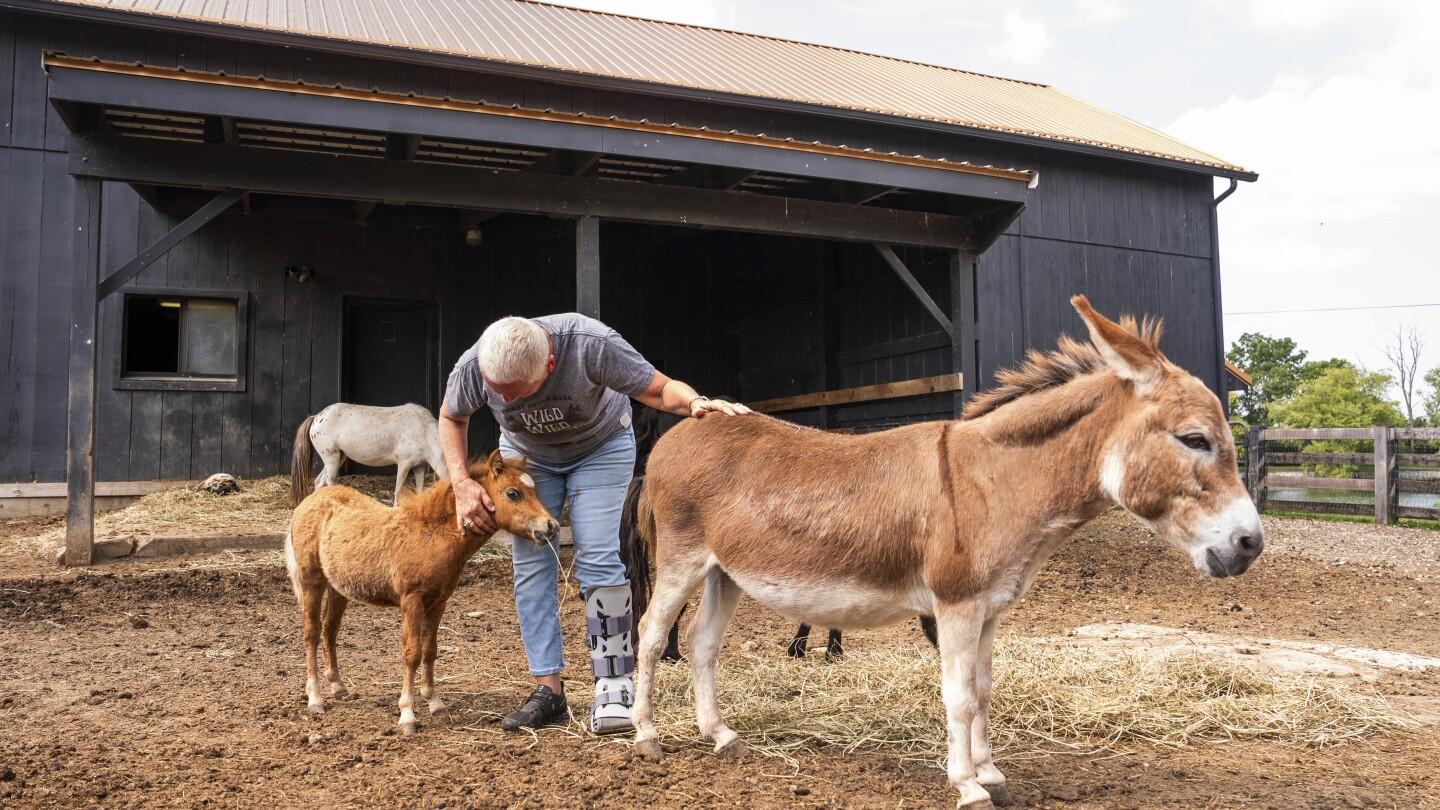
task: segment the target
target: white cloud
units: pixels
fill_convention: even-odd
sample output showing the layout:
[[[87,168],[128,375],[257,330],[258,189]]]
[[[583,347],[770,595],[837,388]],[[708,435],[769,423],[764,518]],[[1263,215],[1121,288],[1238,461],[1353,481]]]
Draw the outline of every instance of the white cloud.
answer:
[[[736,19],[734,4],[728,0],[545,0],[553,4],[686,24],[719,27],[733,27]]]
[[[1440,229],[1440,139],[1433,136],[1440,104],[1440,12],[1427,5],[1389,19],[1377,46],[1347,50],[1324,70],[1313,76],[1281,75],[1261,94],[1186,112],[1166,131],[1260,172],[1260,182],[1243,188],[1221,207],[1221,237],[1226,311],[1235,311],[1440,302],[1440,264],[1431,235]],[[1432,345],[1426,368],[1440,362],[1440,308],[1227,317],[1228,338],[1249,330],[1292,336],[1315,357],[1344,356],[1378,370],[1386,365],[1380,348],[1398,321],[1418,326],[1430,335]],[[1344,30],[1368,4],[1314,3],[1315,15]],[[1278,26],[1288,15],[1304,19],[1311,4],[1277,2],[1253,25]],[[1302,34],[1318,31],[1312,20],[1304,23]]]
[[[1001,21],[1001,40],[989,49],[992,56],[1006,60],[1017,65],[1031,65],[1039,62],[1046,56],[1054,42],[1046,24],[1043,20],[1030,18],[1020,9],[1011,9],[1005,13]]]
[[[1074,5],[1077,13],[1081,20],[1093,24],[1110,24],[1129,16],[1131,10],[1116,0],[1075,0]]]

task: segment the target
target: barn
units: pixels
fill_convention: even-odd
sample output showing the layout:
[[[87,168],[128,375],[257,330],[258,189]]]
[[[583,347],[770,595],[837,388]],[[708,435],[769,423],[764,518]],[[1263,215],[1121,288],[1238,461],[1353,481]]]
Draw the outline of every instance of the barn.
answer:
[[[1163,315],[1171,358],[1225,391],[1216,205],[1214,178],[1254,181],[1254,173],[1050,87],[811,44],[515,0],[270,0],[219,5],[198,0],[0,0],[0,356],[0,479],[6,496],[68,495],[70,563],[88,563],[94,501],[222,471],[249,478],[284,472],[295,425],[332,401],[437,406],[448,367],[495,316],[574,310],[604,318],[671,375],[809,425],[853,432],[948,416],[1028,349],[1082,329],[1066,298],[1084,291],[1104,310]],[[493,443],[495,426],[477,418],[472,447]]]

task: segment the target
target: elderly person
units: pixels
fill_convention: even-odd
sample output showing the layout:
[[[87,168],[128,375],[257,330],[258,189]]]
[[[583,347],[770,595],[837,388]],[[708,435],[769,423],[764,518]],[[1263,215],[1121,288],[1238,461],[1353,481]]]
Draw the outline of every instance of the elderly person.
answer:
[[[636,455],[628,396],[652,408],[686,416],[748,414],[745,406],[706,398],[686,384],[660,373],[613,329],[590,317],[569,313],[529,319],[508,316],[493,323],[460,358],[449,377],[438,427],[461,524],[486,532],[494,530],[493,503],[466,471],[468,417],[487,406],[500,426],[502,453],[527,456],[539,497],[554,516],[569,502],[575,567],[584,595],[595,692],[589,724],[596,734],[629,732],[633,666],[631,593],[618,552],[620,515]],[[540,726],[565,715],[561,626],[558,616],[557,557],[552,548],[517,542],[513,549],[514,592],[522,639],[536,688],[526,700],[500,723],[505,730]]]

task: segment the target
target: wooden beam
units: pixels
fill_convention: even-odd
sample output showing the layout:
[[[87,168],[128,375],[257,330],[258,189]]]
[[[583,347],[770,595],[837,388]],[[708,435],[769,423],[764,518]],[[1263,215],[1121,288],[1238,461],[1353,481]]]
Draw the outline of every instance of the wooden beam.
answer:
[[[1326,489],[1368,492],[1374,491],[1379,485],[1378,479],[1359,479],[1299,476],[1273,473],[1266,477],[1265,484],[1270,489]]]
[[[238,138],[235,119],[231,116],[205,116],[203,120],[204,133],[203,140],[208,143],[229,144],[238,144]]]
[[[597,153],[576,152],[564,150],[551,150],[548,154],[538,159],[523,171],[545,174],[555,174],[567,176],[578,176],[586,174],[599,160],[601,155]]]
[[[576,311],[596,319],[600,319],[600,238],[598,218],[591,216],[581,216],[576,221]]]
[[[92,559],[94,538],[96,363],[96,348],[99,301],[94,292],[99,278],[102,182],[91,178],[77,178],[74,185],[73,258],[71,281],[73,285],[68,371],[66,476],[67,492],[65,563],[74,566],[90,565]]]
[[[922,305],[939,324],[944,332],[953,338],[955,337],[955,329],[950,319],[895,253],[891,246],[876,243],[874,247],[883,259]]]
[[[161,257],[181,241],[202,227],[231,206],[247,193],[243,190],[231,189],[222,192],[200,209],[188,217],[139,253],[124,265],[106,278],[95,288],[97,301],[104,299]]]
[[[148,481],[103,481],[95,482],[95,497],[136,497],[156,492],[173,490],[192,487],[201,482],[192,480],[152,480]],[[37,483],[14,483],[0,484],[0,499],[31,498],[67,498],[68,488],[67,482],[39,482]]]
[[[1364,483],[1372,483],[1375,500],[1375,522],[1382,525],[1395,523],[1398,504],[1398,489],[1396,485],[1398,477],[1398,468],[1396,464],[1396,444],[1391,428],[1383,427],[1373,427],[1374,447],[1373,481]]]
[[[751,408],[759,412],[772,413],[817,407],[910,397],[937,393],[956,392],[963,389],[963,377],[959,374],[945,374],[930,377],[771,399],[748,403]]]
[[[972,385],[958,392],[955,397],[954,416],[959,419],[978,382],[978,339],[976,302],[975,255],[964,250],[955,250],[950,257],[951,313],[954,327],[951,334],[952,344],[952,369],[972,381]]]
[[[833,240],[957,248],[969,248],[972,223],[961,217],[726,191],[705,190],[584,177],[567,177],[314,153],[77,136],[69,142],[71,174],[116,181],[205,188],[245,188],[257,193],[356,199],[573,217],[594,216],[613,220],[712,228]]]
[[[386,136],[385,143],[386,157],[393,160],[400,160],[404,161],[413,160],[418,150],[421,139],[418,135],[391,133]]]
[[[353,203],[354,209],[354,221],[358,224],[364,224],[370,215],[380,203],[374,200],[368,200],[366,201],[357,201]]]

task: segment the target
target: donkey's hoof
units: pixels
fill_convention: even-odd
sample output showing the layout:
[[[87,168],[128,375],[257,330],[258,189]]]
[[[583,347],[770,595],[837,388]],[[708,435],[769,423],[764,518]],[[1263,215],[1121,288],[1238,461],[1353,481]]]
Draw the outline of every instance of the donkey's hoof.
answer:
[[[322,717],[326,712],[324,705],[320,703],[312,703],[308,705],[307,710],[310,716],[317,718]]]
[[[451,712],[448,706],[442,705],[430,708],[430,715],[434,720],[448,722],[451,718]]]
[[[339,699],[345,699],[351,694],[345,686],[338,684],[331,685],[330,693],[332,698]]]
[[[749,752],[748,746],[738,736],[716,745],[715,752],[718,757],[735,759],[745,757]]]
[[[402,735],[407,736],[411,736],[415,734],[417,730],[417,724],[412,721],[410,722],[403,722],[399,724],[399,727]]]
[[[634,749],[636,754],[649,761],[658,763],[664,759],[664,753],[657,739],[648,739],[635,742]]]
[[[982,785],[989,794],[991,803],[998,807],[1010,806],[1014,802],[1008,788],[1007,783],[1002,782],[992,785]]]

